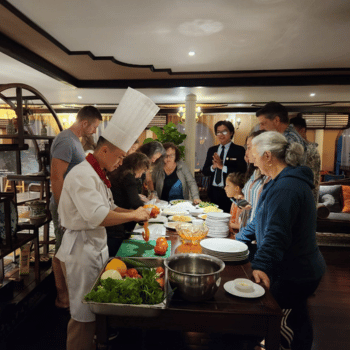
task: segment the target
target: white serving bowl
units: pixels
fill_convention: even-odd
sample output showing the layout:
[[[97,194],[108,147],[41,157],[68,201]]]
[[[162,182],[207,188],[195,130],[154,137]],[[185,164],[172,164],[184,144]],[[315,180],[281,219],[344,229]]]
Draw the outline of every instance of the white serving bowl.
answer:
[[[199,208],[201,209],[193,209],[189,211],[190,214],[194,216],[197,216],[204,213],[203,209]]]

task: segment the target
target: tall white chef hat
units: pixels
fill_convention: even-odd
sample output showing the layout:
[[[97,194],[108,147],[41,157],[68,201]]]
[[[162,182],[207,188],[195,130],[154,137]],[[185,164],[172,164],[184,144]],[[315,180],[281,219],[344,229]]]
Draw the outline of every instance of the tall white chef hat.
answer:
[[[142,132],[147,126],[159,110],[159,108],[151,99],[139,92],[129,87],[122,98],[122,99],[102,135],[107,140],[125,152],[127,152]]]

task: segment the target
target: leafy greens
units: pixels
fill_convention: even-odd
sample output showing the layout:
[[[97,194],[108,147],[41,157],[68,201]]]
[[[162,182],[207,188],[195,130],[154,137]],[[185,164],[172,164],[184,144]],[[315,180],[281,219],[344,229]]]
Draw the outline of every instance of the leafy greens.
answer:
[[[164,299],[164,293],[161,289],[158,282],[156,280],[158,277],[154,269],[145,269],[142,273],[144,278],[136,279],[127,277],[121,280],[116,280],[109,278],[105,280],[100,280],[100,283],[97,288],[93,290],[85,296],[85,300],[94,302],[105,303],[136,304],[136,305],[143,304],[147,304],[152,305],[161,303]]]

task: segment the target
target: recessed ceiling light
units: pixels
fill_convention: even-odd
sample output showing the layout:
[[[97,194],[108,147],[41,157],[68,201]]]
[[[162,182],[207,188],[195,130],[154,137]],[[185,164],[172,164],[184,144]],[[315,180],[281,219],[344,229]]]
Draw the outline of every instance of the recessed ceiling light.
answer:
[[[82,99],[82,96],[78,96],[78,99]]]
[[[310,96],[313,97],[317,94],[314,93],[310,93]]]
[[[189,56],[194,56],[195,54],[195,52],[194,51],[190,51],[189,54]]]

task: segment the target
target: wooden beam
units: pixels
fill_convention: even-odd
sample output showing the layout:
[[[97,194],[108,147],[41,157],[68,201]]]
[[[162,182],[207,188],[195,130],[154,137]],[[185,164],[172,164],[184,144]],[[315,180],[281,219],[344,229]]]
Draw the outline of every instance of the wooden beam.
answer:
[[[5,35],[0,32],[0,51],[13,58],[61,82],[66,82],[76,87],[78,80],[63,70],[59,68],[35,53],[14,41]]]

